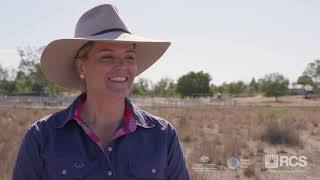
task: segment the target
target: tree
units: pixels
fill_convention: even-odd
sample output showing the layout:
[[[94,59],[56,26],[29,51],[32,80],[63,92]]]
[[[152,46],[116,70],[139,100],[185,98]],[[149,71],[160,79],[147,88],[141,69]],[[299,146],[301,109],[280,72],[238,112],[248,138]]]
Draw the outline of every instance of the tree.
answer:
[[[33,92],[39,94],[59,95],[66,91],[64,88],[54,84],[48,81],[44,75],[41,69],[40,62],[40,55],[44,48],[24,47],[26,48],[19,48],[18,51],[21,60],[19,65],[17,74],[15,80],[15,90],[19,93],[24,92]]]
[[[173,80],[169,78],[163,78],[156,84],[155,85],[153,91],[155,96],[167,97],[171,96],[171,97],[176,95],[176,85],[175,85]]]
[[[18,69],[23,72],[23,73],[28,74],[32,72],[36,72],[37,71],[36,66],[37,63],[38,65],[40,61],[40,57],[42,50],[43,52],[43,47],[39,48],[31,47],[32,46],[28,46],[23,48],[18,48],[17,50],[20,57],[20,61]]]
[[[313,82],[315,82],[316,86],[318,86],[320,82],[320,60],[318,59],[317,59],[312,62],[308,64],[304,72],[303,71],[303,75],[304,75],[308,76],[312,78]]]
[[[229,86],[228,88],[229,85],[226,83],[228,82],[223,82],[221,85],[216,88],[217,93],[227,93],[228,91]]]
[[[132,95],[137,96],[145,96],[150,94],[150,90],[152,82],[147,79],[143,78],[139,78],[138,81],[139,82],[134,83],[133,86],[131,93]]]
[[[15,91],[15,82],[13,81],[3,80],[2,82],[1,80],[0,89],[0,93],[3,94],[9,94]]]
[[[196,72],[191,71],[185,75],[181,76],[178,80],[177,85],[177,91],[182,97],[199,95],[202,94],[209,94],[210,92],[210,87],[209,85],[211,80],[211,76],[209,74],[202,71]]]
[[[288,92],[288,87],[289,81],[282,75],[278,73],[274,73],[270,74],[267,74],[263,79],[259,80],[261,82],[262,90],[265,94],[265,96],[270,97],[272,96],[275,97],[276,102],[278,102],[278,97],[286,95]]]
[[[227,89],[228,89],[229,94],[238,95],[244,92],[247,88],[246,84],[242,81],[237,81],[239,82],[233,82],[229,84]]]
[[[12,92],[14,90],[14,86],[12,86],[12,84],[8,79],[9,73],[8,75],[8,70],[4,68],[0,65],[0,94],[6,94]]]
[[[310,77],[306,75],[303,75],[299,77],[297,81],[298,84],[306,85],[310,85],[314,87],[315,87],[315,84],[311,77]]]
[[[15,88],[16,92],[31,92],[32,87],[31,83],[32,85],[32,80],[23,72],[22,71],[18,71],[18,72],[15,79]]]
[[[252,78],[251,83],[250,81],[249,87],[250,91],[257,92],[259,89],[259,85],[256,81],[255,78]]]
[[[7,80],[8,78],[8,71],[5,69],[0,65],[0,80]]]
[[[210,86],[209,93],[213,94],[218,93],[218,87],[216,85],[212,84],[210,84]]]
[[[20,92],[32,92],[43,93],[46,80],[40,68],[40,64],[39,62],[40,60],[41,48],[26,47],[24,48],[19,48],[18,51],[21,60],[18,69],[19,69],[16,78],[16,89]]]

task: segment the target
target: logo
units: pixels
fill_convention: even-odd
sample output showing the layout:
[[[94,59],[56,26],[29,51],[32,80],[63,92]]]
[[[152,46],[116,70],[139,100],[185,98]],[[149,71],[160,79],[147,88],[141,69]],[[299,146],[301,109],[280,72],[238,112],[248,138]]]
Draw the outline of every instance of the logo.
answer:
[[[208,163],[210,159],[209,158],[208,156],[204,155],[201,156],[199,161],[204,164]]]
[[[239,168],[248,168],[251,163],[249,159],[243,159],[241,158],[239,159],[234,156],[230,156],[232,157],[228,158],[227,163],[228,168],[233,169],[233,170]]]
[[[74,167],[78,169],[82,168],[86,165],[84,163],[77,161],[74,163]]]
[[[307,166],[307,157],[305,156],[295,156],[273,155],[266,154],[265,157],[265,167],[268,168],[288,167],[303,167]]]
[[[207,155],[203,154],[205,155],[202,155],[199,159],[199,163],[197,163],[192,165],[192,169],[196,171],[205,172],[212,171],[217,169],[216,164],[209,163],[210,159]]]
[[[278,160],[278,155],[265,155],[265,167],[268,168],[278,168],[278,162],[279,158]]]
[[[227,166],[231,169],[237,169],[235,168],[239,167],[240,163],[238,159],[236,157],[232,156],[227,160]]]

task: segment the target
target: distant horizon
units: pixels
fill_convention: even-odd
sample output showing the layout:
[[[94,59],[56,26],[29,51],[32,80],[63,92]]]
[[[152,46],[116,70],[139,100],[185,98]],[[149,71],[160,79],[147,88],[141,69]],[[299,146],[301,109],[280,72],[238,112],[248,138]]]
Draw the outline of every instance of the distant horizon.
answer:
[[[183,75],[184,75],[192,71],[195,72],[203,71],[204,72],[209,73],[212,79],[210,82],[210,84],[212,84],[216,86],[219,86],[223,84],[223,83],[227,83],[228,84],[234,82],[242,81],[246,84],[249,84],[252,80],[253,78],[257,81],[262,78],[264,78],[265,75],[273,73],[279,73],[289,80],[289,84],[292,84],[297,82],[298,77],[303,75],[303,70],[301,73],[295,80],[292,80],[284,74],[280,72],[273,72],[264,74],[262,77],[254,77],[254,75],[251,79],[247,80],[243,80],[241,79],[230,81],[225,81],[221,80],[221,83],[218,84],[214,82],[214,78],[210,72],[207,72],[203,70],[191,70],[183,74],[179,77],[175,78],[167,77],[165,76],[160,78],[160,79],[154,80],[148,77],[139,75],[135,78],[135,82],[136,82],[141,78],[147,79],[147,80],[151,81],[152,85],[156,84],[158,82],[162,79],[167,78],[171,79],[172,80],[176,83],[178,79],[179,78]],[[11,75],[13,74],[9,74],[13,72],[13,71],[17,72],[20,61],[21,60],[19,58],[16,64],[14,64],[12,63],[7,66],[3,66],[0,62],[1,67],[8,70],[9,75]],[[16,57],[17,56],[20,58],[18,53],[18,47],[17,50],[13,51],[11,50],[7,50],[7,52],[3,51],[5,50],[0,50],[0,54],[2,53],[16,53]],[[43,46],[41,46],[37,47],[33,46],[30,47],[32,47],[39,48]],[[316,60],[315,58],[315,60],[308,62],[310,63]],[[307,63],[305,67],[306,69],[307,65]],[[24,47],[19,47],[19,48],[23,48]],[[13,78],[12,76],[10,77]],[[12,80],[14,79],[9,79]]]

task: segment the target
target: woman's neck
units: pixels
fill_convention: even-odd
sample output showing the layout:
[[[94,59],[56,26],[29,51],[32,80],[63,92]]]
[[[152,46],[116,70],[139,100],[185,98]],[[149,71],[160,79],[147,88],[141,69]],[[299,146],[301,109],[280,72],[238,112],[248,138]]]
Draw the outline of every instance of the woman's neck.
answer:
[[[125,105],[125,101],[124,97],[111,97],[113,96],[104,97],[87,94],[87,98],[82,107],[81,114],[85,118],[84,120],[85,122],[90,124],[91,125],[105,126],[119,124],[122,119],[124,113]]]

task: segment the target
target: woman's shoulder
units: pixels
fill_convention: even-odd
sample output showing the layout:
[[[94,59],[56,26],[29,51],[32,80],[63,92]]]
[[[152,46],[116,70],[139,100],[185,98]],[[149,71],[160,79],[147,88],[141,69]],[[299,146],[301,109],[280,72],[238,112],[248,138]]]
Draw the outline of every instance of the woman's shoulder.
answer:
[[[128,98],[126,100],[130,107],[133,114],[133,117],[139,126],[143,127],[149,129],[147,128],[157,129],[163,131],[175,131],[175,129],[173,125],[169,122],[169,120],[163,118],[143,109],[142,109],[133,102]]]
[[[28,130],[33,130],[39,131],[43,129],[48,129],[56,127],[58,125],[59,119],[63,119],[61,118],[65,117],[65,109],[63,109],[46,115],[41,117],[40,118],[35,120],[29,127]]]
[[[148,111],[135,107],[134,114],[134,118],[135,118],[138,125],[148,129],[149,128],[150,130],[150,128],[157,131],[160,131],[168,133],[175,133],[176,130],[172,123],[168,120],[163,118]]]
[[[144,115],[146,119],[146,121],[150,121],[154,126],[162,129],[169,128],[174,128],[172,124],[171,125],[170,121],[161,117],[144,110],[142,110],[142,112]]]

